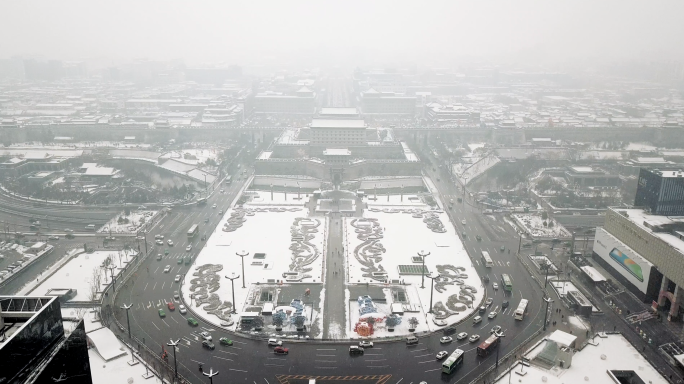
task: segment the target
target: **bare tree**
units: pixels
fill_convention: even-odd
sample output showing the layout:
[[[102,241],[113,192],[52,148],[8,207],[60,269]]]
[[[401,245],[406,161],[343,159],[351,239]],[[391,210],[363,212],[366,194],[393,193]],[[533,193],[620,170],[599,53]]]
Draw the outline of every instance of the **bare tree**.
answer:
[[[97,300],[99,290],[101,285],[102,279],[102,270],[98,267],[94,267],[90,281],[88,297],[91,302]]]

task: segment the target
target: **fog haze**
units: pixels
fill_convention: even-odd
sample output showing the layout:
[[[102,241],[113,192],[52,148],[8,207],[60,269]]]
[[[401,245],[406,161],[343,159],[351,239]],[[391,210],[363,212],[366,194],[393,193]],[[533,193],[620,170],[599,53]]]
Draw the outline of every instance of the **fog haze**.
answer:
[[[141,58],[164,60],[181,58],[185,63],[223,62],[241,64],[265,64],[277,59],[284,64],[341,65],[397,64],[448,65],[459,59],[502,59],[547,63],[572,62],[606,62],[623,59],[681,59],[684,55],[681,39],[684,34],[684,25],[679,19],[684,12],[684,2],[592,1],[547,2],[535,1],[439,2],[354,1],[334,2],[310,1],[200,2],[122,1],[110,2],[74,1],[23,1],[3,3],[0,9],[5,16],[0,26],[0,56],[4,58],[20,55],[69,60],[98,59],[126,60]]]

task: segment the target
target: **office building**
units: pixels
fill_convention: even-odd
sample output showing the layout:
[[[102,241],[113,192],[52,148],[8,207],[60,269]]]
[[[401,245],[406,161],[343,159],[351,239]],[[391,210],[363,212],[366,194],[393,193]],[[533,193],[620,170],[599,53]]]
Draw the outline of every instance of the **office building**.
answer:
[[[635,206],[642,207],[647,207],[653,214],[662,215],[684,215],[684,172],[680,170],[669,170],[665,171],[656,169],[641,169],[639,174],[638,181],[637,190],[635,198]]]

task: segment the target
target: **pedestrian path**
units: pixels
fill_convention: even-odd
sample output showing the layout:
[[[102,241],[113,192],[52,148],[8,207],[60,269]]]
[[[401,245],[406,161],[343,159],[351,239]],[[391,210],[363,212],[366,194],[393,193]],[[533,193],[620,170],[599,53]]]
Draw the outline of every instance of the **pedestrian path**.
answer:
[[[346,328],[347,320],[345,307],[340,305],[340,303],[348,303],[345,299],[345,276],[343,250],[343,238],[342,234],[343,220],[338,215],[334,215],[329,221],[326,259],[325,263],[326,267],[326,290],[324,306],[323,329],[323,339],[337,339],[346,337]]]

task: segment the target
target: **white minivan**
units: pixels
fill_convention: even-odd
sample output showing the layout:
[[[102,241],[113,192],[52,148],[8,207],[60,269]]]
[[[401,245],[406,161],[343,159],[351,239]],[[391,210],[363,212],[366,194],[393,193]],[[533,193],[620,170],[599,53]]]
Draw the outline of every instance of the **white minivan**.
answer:
[[[482,321],[482,317],[481,316],[477,316],[473,318],[473,324],[477,324],[481,322]]]

